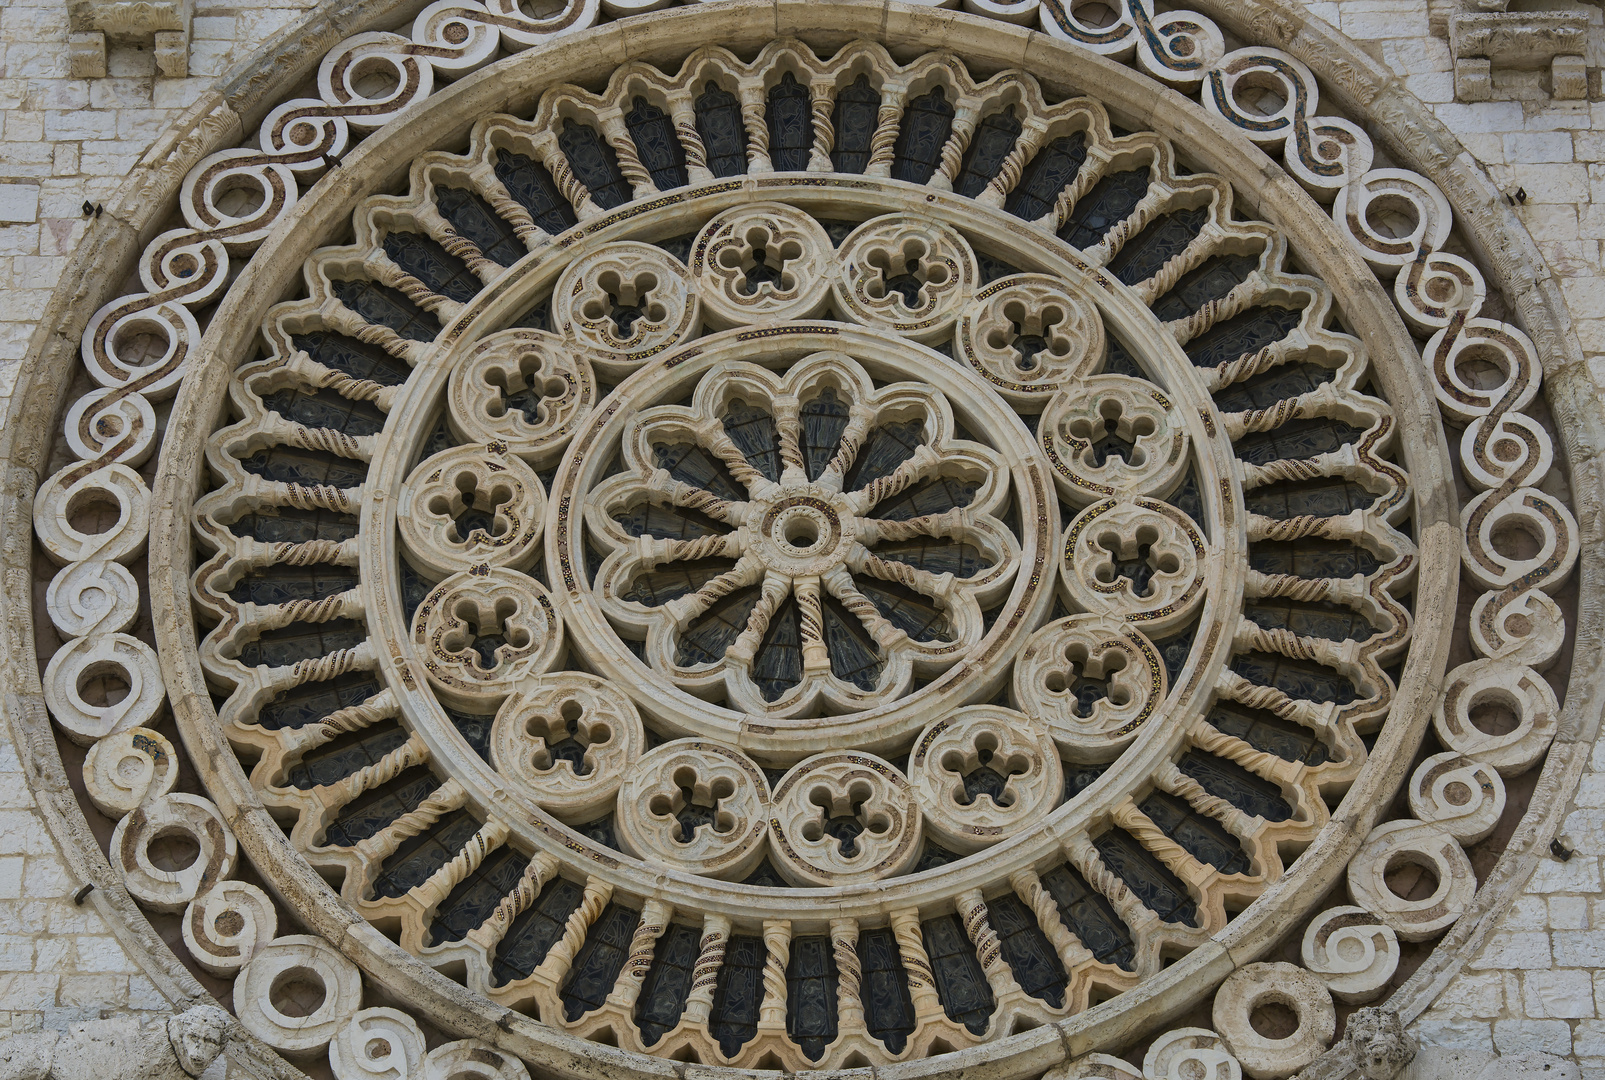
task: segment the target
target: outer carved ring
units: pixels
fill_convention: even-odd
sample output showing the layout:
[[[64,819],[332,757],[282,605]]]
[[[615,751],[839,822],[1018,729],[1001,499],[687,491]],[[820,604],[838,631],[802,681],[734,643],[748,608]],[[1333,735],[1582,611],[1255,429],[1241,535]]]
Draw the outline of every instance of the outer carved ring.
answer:
[[[1178,965],[1176,970],[1172,972],[1173,978],[1178,980],[1184,977],[1188,974],[1184,965]],[[1117,80],[1125,75],[1125,73],[1112,70],[1107,72],[1101,72]],[[965,34],[974,34],[976,28],[967,24],[964,28]],[[989,39],[989,34],[984,33],[980,35],[983,39]]]

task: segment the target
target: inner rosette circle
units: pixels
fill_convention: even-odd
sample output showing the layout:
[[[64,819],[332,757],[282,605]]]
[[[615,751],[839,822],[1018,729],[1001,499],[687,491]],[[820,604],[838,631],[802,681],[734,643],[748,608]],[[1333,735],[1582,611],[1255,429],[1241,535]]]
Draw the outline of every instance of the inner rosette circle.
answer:
[[[614,392],[640,410],[608,416],[579,437],[554,486],[585,507],[585,544],[602,559],[590,589],[570,589],[564,599],[622,685],[642,686],[641,708],[688,735],[734,737],[753,725],[794,728],[799,750],[845,739],[844,724],[859,728],[850,743],[874,746],[923,725],[908,703],[915,688],[963,696],[981,693],[1006,670],[1016,627],[1034,622],[1051,597],[1052,561],[1043,554],[1059,526],[1050,479],[1021,421],[978,380],[938,354],[883,332],[793,323],[779,337],[737,331],[711,337],[639,374]],[[583,475],[596,472],[589,446],[615,461],[593,487]]]

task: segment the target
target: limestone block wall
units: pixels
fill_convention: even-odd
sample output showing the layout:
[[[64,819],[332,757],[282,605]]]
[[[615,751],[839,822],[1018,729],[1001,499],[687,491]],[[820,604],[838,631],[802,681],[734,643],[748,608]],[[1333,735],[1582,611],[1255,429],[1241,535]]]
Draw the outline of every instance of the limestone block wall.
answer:
[[[67,11],[59,0],[6,0],[0,7],[0,271],[0,397],[10,396],[18,365],[70,252],[81,242],[93,243],[93,215],[82,208],[104,200],[182,111],[213,81],[310,6],[310,0],[282,0],[276,3],[196,4],[187,79],[158,78],[151,48],[115,47],[109,51],[106,79],[76,79],[69,76]],[[0,1035],[98,1018],[104,1010],[165,1010],[167,1006],[150,980],[140,975],[107,924],[90,906],[73,903],[77,887],[39,816],[6,727],[0,726]]]
[[[105,79],[70,78],[66,10],[59,0],[6,0],[0,10],[0,393],[5,399],[32,336],[61,270],[78,243],[94,243],[95,208],[203,88],[314,3],[304,0],[195,5],[188,79],[159,78],[151,49],[112,48]],[[1457,136],[1511,198],[1562,286],[1596,384],[1605,389],[1605,102],[1551,100],[1542,72],[1495,72],[1493,101],[1457,104],[1449,44],[1435,28],[1428,0],[1318,0],[1308,5],[1398,74]],[[1539,1051],[1575,1058],[1585,1077],[1605,1077],[1605,749],[1597,746],[1558,840],[1572,857],[1545,859],[1486,943],[1416,1026],[1422,1043],[1481,1054]],[[165,1004],[94,909],[74,903],[75,882],[39,816],[5,726],[0,724],[0,1033],[66,1025],[111,1010],[161,1009]],[[1597,31],[1602,11],[1584,4]]]

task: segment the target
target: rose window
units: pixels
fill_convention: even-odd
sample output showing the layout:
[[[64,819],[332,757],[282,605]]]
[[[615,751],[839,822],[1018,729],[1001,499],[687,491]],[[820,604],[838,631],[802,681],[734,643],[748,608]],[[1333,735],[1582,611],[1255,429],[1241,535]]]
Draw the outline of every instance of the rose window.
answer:
[[[1287,267],[1285,245],[1267,225],[1237,219],[1223,181],[1176,169],[1170,145],[1152,134],[1117,135],[1091,99],[1044,105],[1020,74],[1003,97],[925,59],[958,96],[1033,112],[1035,157],[1095,170],[1060,194],[1046,165],[1018,170],[1021,195],[947,193],[910,142],[846,189],[806,171],[749,182],[691,182],[694,158],[645,139],[591,155],[579,119],[564,119],[568,195],[541,127],[587,98],[550,90],[535,120],[490,117],[465,156],[425,154],[405,195],[372,197],[356,211],[355,244],[311,255],[312,296],[276,307],[265,328],[271,352],[237,369],[238,417],[209,440],[221,482],[197,504],[196,525],[211,554],[195,576],[210,674],[228,690],[218,720],[300,852],[362,916],[478,994],[584,1036],[714,1064],[811,1066],[896,1059],[1006,1035],[1131,988],[1169,956],[1196,949],[1274,881],[1328,818],[1321,788],[1352,782],[1367,755],[1359,733],[1388,712],[1392,665],[1409,643],[1410,489],[1364,348],[1333,319],[1330,291]],[[606,211],[600,195],[613,168],[627,185],[688,183],[671,207]],[[851,85],[852,50],[813,77]]]
[[[661,406],[647,413],[623,449],[623,471],[600,486],[589,499],[591,534],[611,552],[598,571],[597,592],[613,625],[643,631],[649,664],[685,689],[721,685],[728,701],[747,714],[806,717],[864,709],[904,696],[918,671],[929,677],[949,669],[984,636],[983,612],[1006,593],[1019,553],[1018,541],[996,514],[1010,494],[1009,471],[993,449],[959,437],[948,401],[922,382],[893,383],[878,392],[865,368],[844,353],[819,352],[801,358],[781,381],[757,364],[734,362],[702,378],[692,407]],[[662,500],[660,471],[681,488]]]
[[[166,422],[161,476],[193,478],[195,496],[152,526],[151,573],[190,589],[158,600],[181,650],[162,653],[168,696],[209,801],[181,791],[146,689],[104,705],[90,685],[135,639],[53,659],[45,677],[57,725],[87,744],[91,797],[119,812],[131,891],[204,938],[211,918],[216,969],[282,906],[323,968],[425,1002],[522,1058],[589,1040],[637,1071],[644,1055],[714,1067],[798,1070],[882,1065],[1004,1042],[1015,1078],[1039,1042],[1111,1047],[1155,1001],[1176,1015],[1310,918],[1306,968],[1362,945],[1374,961],[1321,984],[1360,1002],[1394,976],[1400,944],[1443,932],[1476,880],[1463,843],[1492,835],[1509,776],[1539,760],[1556,725],[1542,647],[1564,619],[1554,601],[1515,592],[1576,559],[1563,509],[1498,477],[1530,465],[1509,421],[1483,429],[1501,362],[1436,393],[1466,428],[1481,539],[1462,550],[1429,373],[1383,291],[1344,278],[1359,258],[1294,182],[1201,125],[1145,119],[1125,72],[1099,101],[992,62],[785,41],[624,64],[602,85],[530,84],[497,99],[474,74],[441,93],[471,109],[414,146],[375,130],[239,281],[206,332],[217,346]],[[1458,260],[1442,253],[1399,272],[1394,289],[1418,333],[1483,332],[1448,307],[1482,302]],[[1459,558],[1486,589],[1462,648],[1534,666],[1513,688],[1480,659],[1445,672]],[[73,490],[46,488],[37,533],[46,550],[82,564]],[[165,871],[140,846],[179,830],[218,838],[190,871]],[[1410,820],[1350,840],[1354,807],[1390,805],[1411,759]],[[253,1018],[295,1053],[322,1052],[311,1023]],[[1519,718],[1491,749],[1472,716],[1493,702]],[[1364,136],[1331,119],[1316,149],[1342,157]],[[1514,519],[1542,540],[1531,558],[1500,546]],[[1450,687],[1432,725],[1443,753],[1420,753],[1435,686]],[[1435,888],[1396,889],[1400,865],[1430,866]],[[1336,185],[1305,161],[1295,179],[1329,201]],[[1171,1040],[1180,1070],[1220,1051]],[[1281,203],[1244,189],[1263,167]],[[1372,262],[1409,262],[1378,233]],[[268,889],[232,878],[243,852]]]

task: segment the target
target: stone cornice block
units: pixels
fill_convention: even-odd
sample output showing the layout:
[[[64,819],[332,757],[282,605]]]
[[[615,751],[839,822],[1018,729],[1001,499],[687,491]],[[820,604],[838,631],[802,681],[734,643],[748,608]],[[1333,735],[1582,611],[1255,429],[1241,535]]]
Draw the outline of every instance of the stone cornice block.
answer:
[[[156,50],[158,74],[167,77],[184,77],[188,74],[187,56],[193,0],[70,0],[67,5],[73,50],[73,72],[76,77],[103,77],[105,73],[104,52],[107,43],[151,44]]]
[[[1588,21],[1586,13],[1556,12],[1498,12],[1454,15],[1450,21],[1450,41],[1456,59],[1485,58],[1501,68],[1540,68],[1549,64],[1558,56],[1581,55],[1585,49]]]
[[[160,31],[188,32],[192,9],[192,0],[68,0],[69,19],[72,30],[77,32],[100,31],[115,40],[148,40]]]

